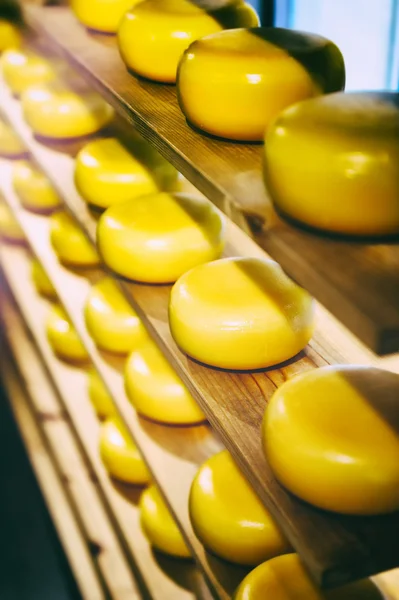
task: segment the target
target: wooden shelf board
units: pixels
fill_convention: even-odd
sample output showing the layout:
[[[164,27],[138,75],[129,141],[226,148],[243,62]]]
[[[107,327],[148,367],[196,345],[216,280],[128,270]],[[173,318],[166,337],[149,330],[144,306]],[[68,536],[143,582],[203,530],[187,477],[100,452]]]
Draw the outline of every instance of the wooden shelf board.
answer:
[[[55,49],[70,61],[88,81],[102,93],[110,103],[184,175],[203,193],[246,231],[251,231],[259,245],[281,264],[288,274],[309,291],[367,345],[379,354],[399,351],[399,245],[352,243],[324,238],[290,226],[276,216],[263,185],[261,169],[262,149],[261,145],[239,144],[214,139],[200,134],[188,126],[178,106],[175,87],[152,83],[137,78],[128,73],[119,55],[114,37],[90,33],[78,23],[69,9],[65,7],[31,8],[26,11],[28,21],[35,30],[45,35]]]

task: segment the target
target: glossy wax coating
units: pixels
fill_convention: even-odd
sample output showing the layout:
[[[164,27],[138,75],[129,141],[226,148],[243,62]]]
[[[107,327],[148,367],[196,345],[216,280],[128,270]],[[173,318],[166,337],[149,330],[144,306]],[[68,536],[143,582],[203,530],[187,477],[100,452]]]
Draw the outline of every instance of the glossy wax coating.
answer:
[[[149,337],[131,352],[126,363],[124,379],[126,392],[131,402],[140,414],[152,420],[173,424],[193,424],[205,421],[205,416],[186,387],[182,382],[154,342]]]
[[[266,128],[281,110],[301,100],[322,94],[343,90],[345,83],[345,69],[342,55],[337,47],[330,41],[320,36],[278,28],[253,28],[224,31],[199,39],[187,49],[179,65],[177,84],[179,102],[183,112],[190,123],[212,135],[242,141],[262,141]]]
[[[85,91],[78,93],[58,82],[31,86],[21,96],[24,116],[28,124],[36,135],[54,139],[70,139],[90,135],[99,131],[109,123],[113,116],[113,110],[97,93]]]
[[[192,484],[190,496],[190,517],[195,533],[209,550],[228,561],[245,565],[256,565],[268,559],[290,551],[291,547],[234,462],[228,451],[224,450],[206,461],[199,470]]]
[[[91,29],[107,33],[115,33],[123,16],[126,11],[140,0],[70,0],[71,7],[75,14],[82,24]]]
[[[62,211],[56,213],[51,216],[50,237],[51,243],[60,261],[67,265],[79,267],[92,267],[99,265],[99,258],[95,249],[85,236],[83,232],[76,223],[73,218],[66,213]]]
[[[399,440],[397,432],[397,414],[394,410],[399,396],[399,375],[373,368],[350,366],[335,366],[316,369],[299,375],[285,383],[275,392],[266,410],[263,427],[263,441],[266,455],[276,477],[290,491],[302,499],[320,508],[341,513],[359,515],[375,515],[399,510]]]
[[[322,591],[316,587],[309,577],[296,554],[290,554],[272,559],[262,564],[252,571],[242,582],[234,596],[234,600],[291,600],[384,600],[384,597],[371,580],[363,580],[334,589]]]
[[[132,198],[155,193],[162,190],[174,189],[177,184],[177,171],[150,146],[145,140],[138,138],[133,140],[132,147],[128,149],[117,138],[108,138],[91,141],[77,154],[75,172],[75,183],[80,193],[88,203],[101,208],[107,208],[112,205],[124,202]]]
[[[179,558],[191,558],[191,555],[178,528],[157,488],[153,485],[142,493],[139,504],[141,525],[143,530],[151,544],[159,551]]]
[[[313,303],[309,294],[287,277],[278,264],[271,260],[252,258],[227,258],[196,267],[181,277],[172,288],[169,307],[169,323],[173,337],[182,350],[192,357],[206,364],[227,369],[255,369],[268,367],[292,358],[307,345],[313,332]]]
[[[110,394],[109,394],[95,368],[91,368],[88,373],[88,394],[93,407],[97,415],[101,419],[105,419],[116,415],[116,410],[112,401]]]
[[[7,158],[17,158],[23,156],[26,152],[25,148],[22,143],[20,139],[10,126],[9,124],[4,121],[0,118],[0,156],[3,156]]]
[[[242,27],[256,27],[259,23],[259,18],[253,8],[240,0],[230,3],[222,9],[211,11],[207,11],[188,0],[144,0],[128,11],[122,20],[118,32],[118,42],[121,55],[127,66],[140,76],[165,83],[174,83],[176,79],[176,73],[179,61],[183,53],[190,44],[197,39],[209,34],[229,28]]]
[[[0,237],[6,241],[9,241],[15,243],[25,243],[25,237],[23,232],[17,221],[15,219],[11,211],[6,204],[4,200],[2,200],[0,194]]]
[[[97,229],[97,240],[100,253],[106,265],[117,273],[129,279],[150,283],[173,283],[182,273],[199,264],[219,257],[222,251],[224,243],[224,220],[220,212],[207,200],[184,194],[159,193],[154,195],[136,198],[124,203],[110,207],[101,217]]]
[[[116,353],[126,354],[139,344],[147,335],[145,328],[137,315],[123,295],[118,287],[111,278],[104,278],[95,284],[91,289],[87,298],[84,311],[85,319],[88,330],[95,342],[101,349]]]
[[[121,420],[115,417],[105,421],[101,427],[99,446],[101,458],[109,474],[113,477],[126,483],[137,485],[144,485],[148,483],[150,479],[150,475],[146,466],[136,446]]]
[[[72,362],[80,362],[89,360],[89,356],[69,318],[61,306],[56,304],[50,309],[46,323],[46,332],[48,340],[53,350],[59,357]]]
[[[272,200],[282,214],[308,226],[328,232],[353,236],[379,236],[399,234],[399,94],[387,92],[358,92],[342,94],[334,94],[300,103],[280,114],[266,136],[265,151],[265,181]]]
[[[57,193],[46,176],[30,161],[20,161],[15,164],[12,174],[12,183],[15,191],[22,205],[28,210],[39,212],[49,212],[59,207],[61,203],[61,201]]]
[[[36,259],[32,259],[31,264],[31,272],[32,280],[38,293],[43,296],[49,299],[53,300],[57,298],[57,294],[55,289],[52,283],[48,277],[46,272],[39,261]]]
[[[0,18],[0,52],[13,48],[18,48],[21,44],[21,36],[19,31],[16,25],[5,19]]]
[[[3,76],[6,83],[10,88],[14,94],[18,95],[25,91],[29,86],[49,82],[55,78],[55,72],[50,62],[37,54],[29,50],[15,49],[5,51],[0,60]]]

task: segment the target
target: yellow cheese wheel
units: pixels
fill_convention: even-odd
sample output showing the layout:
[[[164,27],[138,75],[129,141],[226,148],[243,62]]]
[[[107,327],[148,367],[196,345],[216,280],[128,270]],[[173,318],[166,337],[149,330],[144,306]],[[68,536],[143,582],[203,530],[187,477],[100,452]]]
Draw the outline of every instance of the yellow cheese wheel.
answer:
[[[99,446],[101,458],[105,467],[110,475],[114,478],[123,482],[136,485],[144,485],[148,483],[150,479],[150,475],[146,466],[137,448],[122,421],[118,418],[113,417],[102,423],[100,435]]]
[[[100,419],[104,419],[112,417],[116,415],[116,411],[110,395],[104,385],[95,368],[91,368],[88,373],[88,394],[93,407],[97,415]]]
[[[207,460],[200,468],[192,484],[190,496],[190,518],[195,532],[203,544],[212,552],[229,561],[245,565],[257,565],[266,560],[290,551],[290,545],[239,470],[228,451],[224,450]]]
[[[18,48],[21,44],[21,36],[19,31],[16,25],[6,19],[0,18],[0,53],[11,48]]]
[[[271,467],[278,480],[293,493],[309,503],[326,510],[358,515],[373,515],[399,510],[399,440],[395,426],[390,424],[397,414],[392,415],[392,407],[396,406],[399,396],[399,375],[373,368],[350,366],[335,366],[321,368],[299,375],[285,383],[276,391],[266,410],[263,428],[264,448]]]
[[[185,543],[185,542],[160,493],[156,487],[152,485],[142,493],[139,504],[140,510],[140,517],[143,530],[151,544],[160,552],[180,558],[191,558],[191,554]]]
[[[142,415],[153,420],[173,424],[192,424],[205,421],[205,417],[201,410],[186,387],[181,381],[152,339],[149,338],[132,351],[126,363],[125,370],[125,388],[128,396],[137,411]]]
[[[4,79],[14,94],[18,95],[25,91],[29,86],[48,82],[55,78],[55,72],[50,62],[30,50],[14,49],[3,53],[1,60],[1,66]]]
[[[57,82],[32,86],[22,94],[22,105],[25,119],[35,134],[46,138],[61,139],[75,138],[92,134],[98,131],[110,122],[113,116],[113,110],[97,93],[88,91],[78,93]]]
[[[246,27],[254,27],[260,23],[256,13],[251,7],[240,0],[230,3],[223,8],[212,12],[206,11],[189,0],[145,0],[132,7],[125,15],[121,22],[118,32],[118,41],[121,55],[127,66],[139,75],[152,80],[173,84],[176,80],[176,72],[179,61],[186,48],[194,41],[206,35],[220,31],[225,28]]]
[[[55,354],[63,359],[74,362],[81,362],[89,359],[87,352],[80,339],[68,316],[60,305],[56,304],[50,309],[46,323],[46,331],[48,340]]]
[[[6,241],[24,244],[25,242],[25,237],[23,232],[17,221],[15,219],[12,213],[6,204],[0,197],[0,237]]]
[[[136,198],[124,203],[110,207],[102,216],[98,224],[97,235],[98,246],[104,262],[117,273],[133,280],[150,283],[166,283],[173,282],[187,270],[201,263],[217,258],[223,249],[224,239],[224,219],[216,208],[207,200],[184,194],[159,193],[154,195]]]
[[[114,138],[107,138],[93,141],[86,145],[77,155],[75,171],[75,183],[80,193],[88,203],[101,208],[107,208],[112,205],[121,203],[135,197],[151,194],[164,189],[174,189],[177,184],[177,171],[143,140],[134,140],[131,151]]]
[[[267,133],[265,148],[265,180],[272,199],[278,211],[290,218],[311,227],[329,232],[354,236],[381,236],[399,233],[399,179],[398,175],[399,153],[399,94],[384,92],[364,92],[360,93],[334,94],[300,103],[281,113]]]
[[[70,3],[73,11],[82,24],[91,29],[107,33],[116,33],[119,24],[125,12],[140,0],[71,0]]]
[[[169,322],[173,337],[182,350],[195,359],[210,365],[227,369],[256,369],[272,366],[291,358],[304,348],[310,339],[313,331],[313,302],[309,294],[287,277],[278,264],[271,260],[252,258],[227,258],[200,266],[183,275],[172,288],[169,307]]]
[[[38,293],[45,297],[53,300],[57,299],[57,294],[52,283],[48,277],[46,272],[39,261],[37,259],[33,259],[31,263],[31,272],[32,280]]]
[[[291,600],[384,600],[384,596],[370,580],[363,580],[334,589],[322,591],[317,588],[308,575],[296,554],[290,554],[272,559],[262,564],[252,571],[242,582],[234,596],[234,600]]]
[[[14,189],[20,200],[22,205],[28,210],[40,212],[49,212],[60,206],[61,201],[58,195],[48,179],[31,161],[19,161],[14,166],[12,174],[12,181]]]
[[[94,285],[90,291],[85,306],[85,319],[88,330],[95,343],[102,349],[111,352],[123,354],[127,353],[139,344],[147,335],[145,327],[118,287],[110,278],[104,278]]]
[[[21,157],[27,153],[20,139],[7,122],[3,121],[0,116],[0,156],[3,156],[7,158],[14,158]]]
[[[262,141],[266,128],[282,109],[304,99],[326,93],[342,90],[345,84],[345,68],[341,52],[332,42],[320,36],[277,28],[255,28],[224,31],[199,39],[186,50],[178,69],[178,96],[181,108],[189,122],[212,135],[242,141]]]
[[[87,239],[82,231],[72,218],[66,212],[57,212],[50,217],[51,222],[50,233],[51,243],[60,261],[68,265],[79,267],[92,267],[99,265],[99,258],[96,251]]]

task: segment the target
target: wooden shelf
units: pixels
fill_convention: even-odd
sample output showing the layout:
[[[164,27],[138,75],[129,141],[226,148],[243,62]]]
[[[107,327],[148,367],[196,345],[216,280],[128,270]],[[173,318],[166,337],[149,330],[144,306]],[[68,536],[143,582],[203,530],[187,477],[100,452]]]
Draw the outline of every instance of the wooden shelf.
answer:
[[[354,243],[324,238],[290,226],[276,216],[264,188],[261,171],[262,149],[260,145],[239,144],[213,139],[196,132],[187,125],[177,103],[175,87],[140,80],[128,73],[118,53],[115,38],[87,32],[76,20],[68,8],[61,7],[31,8],[26,13],[29,24],[53,44],[54,49],[61,53],[130,122],[203,193],[246,231],[251,232],[258,244],[280,263],[290,276],[304,287],[367,345],[377,353],[384,354],[399,350],[399,245]]]

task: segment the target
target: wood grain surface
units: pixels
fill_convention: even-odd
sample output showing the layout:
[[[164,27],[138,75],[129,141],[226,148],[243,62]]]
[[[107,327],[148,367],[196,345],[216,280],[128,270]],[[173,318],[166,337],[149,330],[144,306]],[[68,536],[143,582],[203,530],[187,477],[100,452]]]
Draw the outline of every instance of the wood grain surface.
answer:
[[[90,33],[81,26],[66,7],[31,8],[25,12],[32,27],[41,32],[53,43],[53,47],[71,62],[88,81],[102,93],[115,108],[131,123],[203,193],[245,230],[254,236],[258,244],[280,263],[290,276],[303,286],[365,343],[375,351],[382,354],[399,350],[399,242],[388,244],[370,244],[329,239],[291,226],[277,217],[264,187],[262,177],[262,146],[254,144],[242,144],[213,139],[194,130],[188,126],[178,106],[175,87],[148,82],[128,73],[119,55],[114,37]]]

